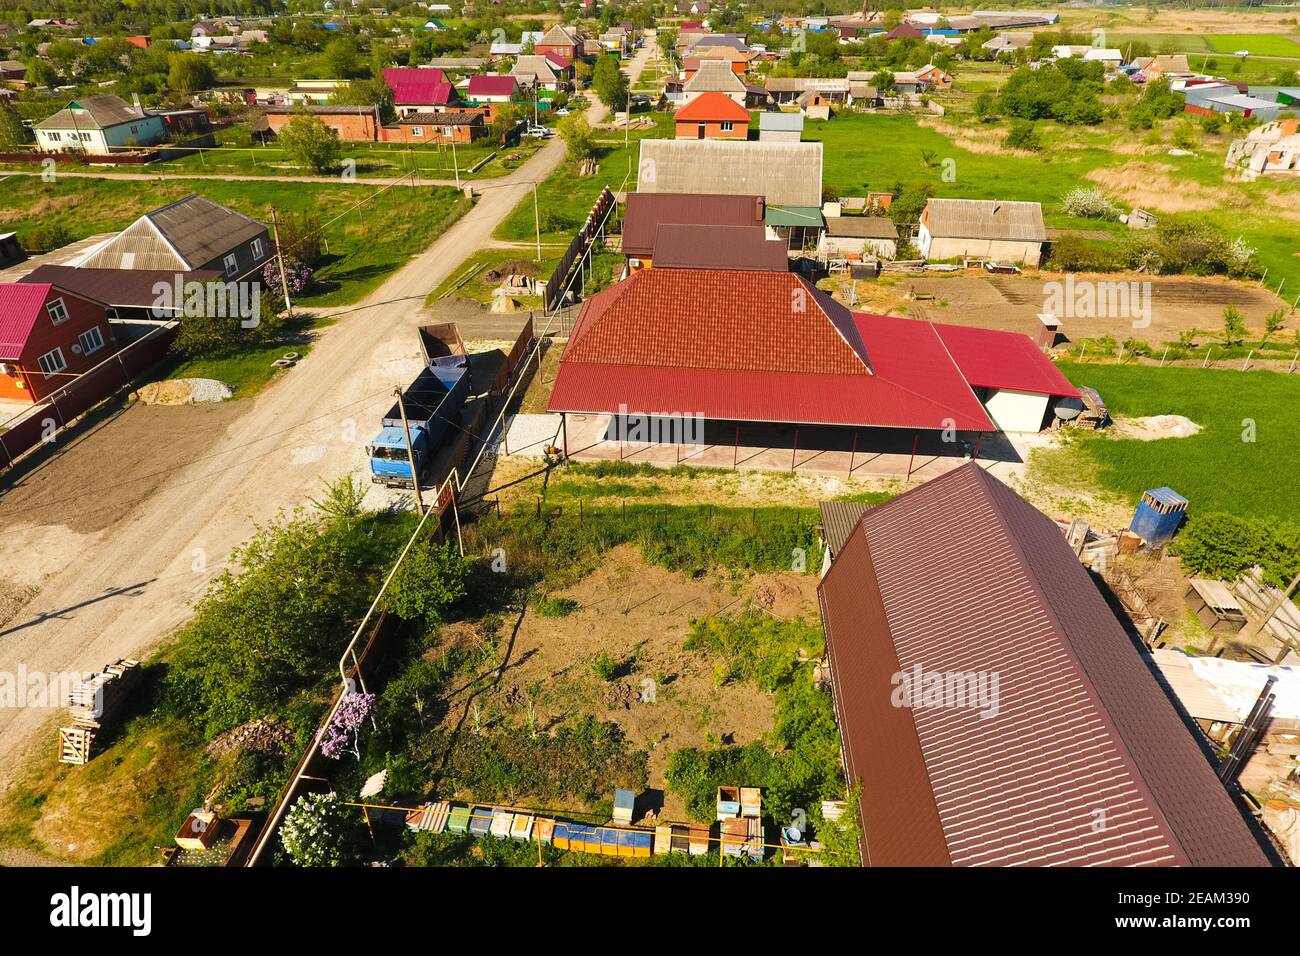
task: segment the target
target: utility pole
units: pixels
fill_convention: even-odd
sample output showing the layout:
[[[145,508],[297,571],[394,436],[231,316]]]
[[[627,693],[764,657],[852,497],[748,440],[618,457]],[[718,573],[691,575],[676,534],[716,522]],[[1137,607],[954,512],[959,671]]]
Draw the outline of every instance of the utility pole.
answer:
[[[452,131],[451,146],[452,147],[456,186],[459,192],[461,186],[459,175],[455,136],[455,127],[451,127]]]
[[[400,387],[396,387],[394,391],[397,398],[400,414],[402,419],[409,464],[412,474],[412,479],[415,497],[417,516],[424,517],[424,510],[418,472],[412,446],[409,425],[404,404],[404,398]]]
[[[537,186],[535,181],[532,185],[534,203],[536,240],[536,256],[539,264],[542,260],[541,246],[540,239],[540,218],[538,201]]]
[[[292,319],[293,315],[286,272],[284,264],[284,253],[281,246],[278,228],[278,214],[276,208],[272,205],[271,210],[272,216],[273,236],[276,247],[276,259],[281,280],[285,306],[288,317]]]

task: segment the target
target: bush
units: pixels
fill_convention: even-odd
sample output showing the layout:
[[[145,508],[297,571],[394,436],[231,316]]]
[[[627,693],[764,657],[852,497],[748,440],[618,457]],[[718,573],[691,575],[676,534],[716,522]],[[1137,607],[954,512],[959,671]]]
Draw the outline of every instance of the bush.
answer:
[[[1067,215],[1084,218],[1095,218],[1112,221],[1118,220],[1121,213],[1120,208],[1110,200],[1098,188],[1081,186],[1073,189],[1062,198],[1062,209]]]
[[[388,605],[394,613],[404,620],[421,619],[430,624],[437,622],[447,610],[465,597],[469,568],[457,549],[449,545],[417,544],[410,549],[391,582],[387,594]]]
[[[1300,571],[1300,523],[1272,518],[1246,518],[1220,512],[1191,512],[1185,525],[1171,543],[1170,550],[1180,557],[1185,570],[1190,574],[1232,580],[1254,565],[1261,565],[1268,581],[1282,588]]]
[[[537,607],[538,613],[545,617],[565,617],[577,611],[580,606],[577,601],[567,598],[557,597],[555,598],[548,598],[540,602]]]
[[[307,794],[299,798],[287,813],[280,829],[281,843],[298,866],[311,867],[338,867],[346,865],[354,858],[352,842],[356,824],[354,812],[341,804],[336,793],[322,794]]]
[[[1040,151],[1043,146],[1034,123],[1029,120],[1013,120],[1005,141],[1006,145],[1011,148],[1032,151]]]
[[[607,653],[602,651],[591,660],[591,669],[593,674],[603,681],[610,682],[617,678],[621,669],[620,663]]]

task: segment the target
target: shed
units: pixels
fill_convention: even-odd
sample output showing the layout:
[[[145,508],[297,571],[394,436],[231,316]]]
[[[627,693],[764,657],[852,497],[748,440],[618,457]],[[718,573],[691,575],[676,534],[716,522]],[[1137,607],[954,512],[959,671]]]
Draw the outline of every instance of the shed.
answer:
[[[929,261],[979,257],[997,261],[1038,266],[1041,261],[1043,244],[1048,240],[1041,205],[1036,202],[993,200],[937,199],[930,199],[922,212],[916,244],[923,257]]]
[[[1158,548],[1167,543],[1177,531],[1185,516],[1189,501],[1168,486],[1144,491],[1130,525],[1130,530],[1139,536],[1149,547]]]
[[[802,113],[791,113],[764,111],[759,114],[759,140],[769,142],[800,142],[804,125],[804,117]]]

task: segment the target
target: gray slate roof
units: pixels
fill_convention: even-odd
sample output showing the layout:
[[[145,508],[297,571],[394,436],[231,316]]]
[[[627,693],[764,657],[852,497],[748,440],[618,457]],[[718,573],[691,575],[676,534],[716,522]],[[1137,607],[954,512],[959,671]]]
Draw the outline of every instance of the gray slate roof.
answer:
[[[746,86],[743,80],[732,71],[729,63],[719,60],[702,60],[697,71],[685,84],[683,88],[685,92],[745,92]]]
[[[828,235],[835,237],[890,239],[895,240],[899,237],[897,228],[890,218],[879,216],[829,216],[825,219]]]
[[[929,199],[922,218],[932,237],[1043,242],[1048,239],[1040,205],[1036,202],[993,200]]]
[[[83,267],[102,268],[126,268],[189,271],[203,267],[243,243],[267,231],[264,224],[197,195],[191,195],[145,214],[78,264]],[[130,255],[131,266],[124,265],[124,255]]]
[[[105,128],[145,119],[132,106],[113,94],[103,94],[78,99],[38,124],[34,128],[51,130]]]
[[[804,117],[801,113],[786,113],[765,111],[759,114],[759,131],[803,131]]]
[[[666,140],[646,139],[641,142],[637,189],[642,192],[693,193],[764,196],[769,205],[820,207],[822,202],[823,147],[820,142],[795,143],[791,142],[706,140]]]

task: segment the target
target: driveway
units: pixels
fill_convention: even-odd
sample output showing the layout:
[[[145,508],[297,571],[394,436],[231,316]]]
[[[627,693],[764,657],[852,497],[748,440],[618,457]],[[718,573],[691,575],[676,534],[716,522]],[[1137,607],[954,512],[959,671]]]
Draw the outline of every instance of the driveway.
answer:
[[[477,249],[490,243],[494,227],[564,160],[565,146],[557,137],[511,175],[475,184],[481,195],[474,208],[358,306],[349,307],[322,335],[310,353],[278,383],[259,394],[239,416],[207,435],[208,447],[184,466],[154,475],[141,490],[144,497],[112,526],[74,534],[61,523],[60,508],[86,507],[87,502],[48,502],[25,522],[22,513],[4,529],[6,563],[25,561],[24,544],[37,550],[60,538],[65,542],[36,595],[0,629],[0,672],[16,673],[21,663],[29,674],[95,670],[119,657],[144,657],[191,615],[191,602],[200,597],[233,548],[248,539],[258,525],[317,496],[324,482],[364,466],[364,445],[377,419],[391,403],[393,386],[406,384],[419,351],[415,327],[431,318],[422,308],[424,298]],[[50,710],[0,708],[0,782],[27,747],[55,747],[53,736],[34,736],[50,718]],[[115,482],[115,461],[108,455],[99,464],[106,484]],[[651,53],[646,47],[628,64],[634,80]],[[594,124],[607,112],[597,103],[588,114]],[[110,437],[118,421],[102,426]],[[78,455],[75,441],[63,454]]]

